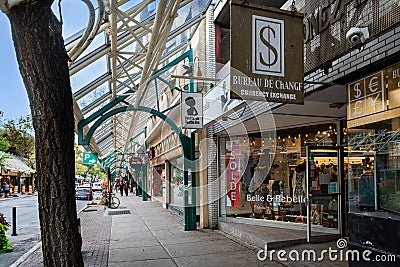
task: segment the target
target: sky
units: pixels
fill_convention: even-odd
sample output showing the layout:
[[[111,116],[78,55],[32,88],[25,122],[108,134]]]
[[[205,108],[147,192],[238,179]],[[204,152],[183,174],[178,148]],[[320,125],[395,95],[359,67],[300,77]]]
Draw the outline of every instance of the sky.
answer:
[[[0,12],[0,78],[1,84],[0,89],[1,95],[0,106],[0,110],[4,112],[3,120],[16,119],[22,116],[30,115],[30,110],[28,98],[19,70],[11,35],[11,30],[9,21],[7,17],[4,13]],[[63,32],[64,36],[68,36],[85,27],[84,25],[88,18],[85,6],[82,1],[70,0],[64,0],[62,3],[62,11],[64,23]],[[56,8],[54,12],[58,17],[58,8]]]
[[[20,75],[17,62],[14,48],[11,36],[11,30],[9,21],[5,14],[0,12],[0,80],[2,84],[0,87],[1,93],[0,110],[4,112],[4,119],[15,119],[30,114],[30,111],[28,97]]]

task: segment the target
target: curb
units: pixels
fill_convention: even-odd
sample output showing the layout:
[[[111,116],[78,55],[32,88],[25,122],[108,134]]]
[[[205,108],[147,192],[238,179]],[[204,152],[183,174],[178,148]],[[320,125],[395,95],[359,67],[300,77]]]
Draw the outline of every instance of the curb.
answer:
[[[12,196],[14,197],[10,197],[4,198],[5,197],[0,198],[0,201],[3,201],[15,199],[22,198],[36,196],[34,195],[29,195],[26,194],[22,195],[17,195],[16,197]]]
[[[40,241],[28,251],[24,254],[11,265],[8,267],[16,267],[20,265],[22,263],[33,253],[41,246],[42,242],[43,241]],[[86,206],[77,212],[78,215],[80,213],[88,207]]]
[[[33,253],[41,246],[42,242],[43,241],[39,241],[38,243],[23,255],[13,263],[10,267],[16,267],[20,265],[23,262]]]
[[[77,216],[79,214],[88,207],[87,205],[85,206],[77,212]]]

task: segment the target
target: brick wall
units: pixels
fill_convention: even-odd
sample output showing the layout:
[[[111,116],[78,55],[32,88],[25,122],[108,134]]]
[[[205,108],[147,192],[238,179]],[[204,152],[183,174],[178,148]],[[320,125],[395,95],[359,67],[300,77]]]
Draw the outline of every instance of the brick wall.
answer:
[[[208,216],[209,220],[209,228],[214,229],[218,228],[218,195],[219,197],[218,189],[219,191],[218,184],[216,181],[218,177],[218,170],[217,159],[212,157],[208,157],[208,180],[207,178],[208,186],[208,208],[209,212]],[[214,131],[213,126],[207,128],[208,148],[208,154],[214,155],[218,155],[217,148],[214,144],[218,143],[217,142],[217,138]]]
[[[399,62],[400,46],[400,26],[390,30],[365,44],[361,49],[355,49],[336,60],[332,62],[332,66],[328,68],[326,73],[322,70],[318,70],[307,75],[304,80],[306,81],[319,82],[331,82],[343,84],[353,81],[393,64]],[[306,85],[305,86],[306,93],[310,92],[323,86],[323,85]]]

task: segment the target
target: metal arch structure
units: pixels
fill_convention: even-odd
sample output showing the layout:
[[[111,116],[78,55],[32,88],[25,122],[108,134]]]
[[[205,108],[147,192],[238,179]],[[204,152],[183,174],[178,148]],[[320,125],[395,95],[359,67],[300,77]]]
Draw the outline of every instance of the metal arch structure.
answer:
[[[109,111],[129,104],[133,106],[142,106],[154,108],[157,104],[159,93],[156,88],[147,89],[143,86],[149,78],[155,73],[157,69],[161,69],[189,48],[192,36],[205,16],[205,12],[212,0],[147,0],[143,1],[133,0],[81,0],[89,11],[89,20],[84,29],[66,38],[65,46],[71,61],[69,65],[74,101],[74,114],[76,125],[75,129],[78,135],[87,136],[91,125],[88,124],[79,129],[79,123],[89,118],[98,111],[106,107]],[[86,143],[85,148],[99,154],[100,158],[104,158],[121,146],[127,151],[132,136],[136,134],[136,125],[141,125],[146,121],[142,114],[135,110],[127,113],[116,113],[103,123],[91,136],[90,140]],[[68,19],[64,17],[64,25],[68,23]]]
[[[183,152],[184,160],[184,186],[188,187],[189,173],[188,169],[193,169],[190,165],[195,158],[194,151],[194,134],[190,137],[184,134],[180,128],[170,119],[166,115],[159,111],[148,107],[138,106],[137,111],[147,112],[156,116],[167,122],[178,135],[181,142]],[[196,230],[196,209],[194,205],[189,205],[188,196],[188,192],[186,189],[184,192],[184,230]],[[111,111],[107,114],[105,114],[98,119],[91,129],[96,128],[109,117],[114,115],[114,113],[124,112],[130,109],[135,109],[131,106],[127,106],[116,109]],[[192,202],[196,203],[195,202],[195,193],[193,188],[196,186],[195,174],[193,172],[189,175],[191,176],[192,192]],[[122,168],[122,164],[126,162],[126,159],[122,159],[120,168]],[[110,165],[111,165],[115,162],[111,162]]]
[[[120,147],[116,150],[111,153],[105,158],[101,161],[101,165],[103,169],[110,167],[119,162],[121,167],[125,156],[128,155],[136,155],[134,154],[140,155],[139,151],[133,150],[134,146],[138,146],[142,149],[142,153],[145,154],[146,151],[145,144],[141,144],[136,141],[135,141],[138,137],[142,136],[146,137],[146,128],[139,132],[138,134],[131,138],[130,142],[131,144],[127,151],[123,152],[122,151],[122,147]]]
[[[158,94],[155,95],[156,104],[153,104],[156,108],[145,106],[133,106],[125,100],[132,92],[127,92],[126,94],[117,98],[97,111],[90,115],[87,119],[81,120],[78,124],[78,144],[87,147],[96,130],[109,119],[114,117],[121,113],[125,113],[131,111],[146,113],[154,115],[158,117],[169,124],[174,132],[178,135],[183,150],[184,168],[183,172],[184,184],[187,187],[189,183],[189,175],[190,175],[192,203],[195,203],[196,193],[194,188],[196,184],[195,174],[189,170],[195,169],[191,165],[195,157],[194,152],[194,133],[189,137],[183,133],[182,129],[175,124],[167,115],[171,107],[163,111],[160,110]],[[143,94],[137,96],[140,103],[149,90],[149,85],[154,82],[156,86],[158,81],[166,84],[169,89],[183,91],[178,87],[170,83],[161,77],[167,71],[182,61],[187,59],[190,65],[193,61],[193,57],[192,50],[190,49],[156,72],[146,80],[143,86]],[[194,205],[189,205],[189,193],[187,189],[184,192],[184,230],[192,230],[196,229],[196,209]],[[121,159],[115,159],[109,162],[107,167],[114,165],[109,171],[116,172],[117,169],[125,168],[126,160],[124,157],[128,149],[132,147],[132,142],[135,137],[129,139],[129,143],[130,147],[121,152],[117,153],[112,152],[114,159],[118,155]],[[191,80],[188,85],[188,91],[194,92],[194,86]],[[146,188],[144,179],[142,182],[142,188]],[[147,200],[147,193],[143,195],[143,200]],[[85,128],[89,128],[86,134],[83,133]],[[157,92],[157,85],[155,89]]]
[[[159,112],[162,114],[158,117],[166,118],[164,120],[168,122],[169,121],[174,125],[174,129],[178,134],[181,130],[171,121],[165,116],[165,112],[169,111],[171,107],[163,111],[159,110],[159,105],[152,103],[158,108],[152,113],[151,110],[153,109],[146,106],[140,106],[136,108],[126,101],[132,90],[128,90],[124,95],[120,95],[112,101],[83,120],[79,121],[77,128],[78,138],[78,144],[88,148],[90,142],[94,134],[98,127],[110,118],[120,113],[125,112],[130,110],[147,112],[158,116],[155,112]],[[181,91],[182,90],[175,85],[171,84],[160,77],[165,72],[183,60],[187,59],[190,62],[194,61],[192,51],[191,49],[179,56],[175,59],[152,75],[146,82],[144,88],[144,93],[147,93],[149,89],[149,84],[155,80],[156,84],[158,79],[172,89]],[[189,82],[189,91],[193,91],[193,82]],[[158,103],[158,94],[155,97],[155,102]],[[89,129],[89,124],[93,122],[95,123]],[[131,142],[132,138],[127,141]],[[143,98],[142,94],[139,98]],[[142,131],[137,131],[137,134]]]
[[[140,144],[134,140],[142,135],[146,136],[146,128],[145,128],[136,135],[137,136],[132,137],[131,141],[131,145],[126,152],[124,152],[122,151],[122,147],[117,148],[117,149],[109,154],[103,159],[101,160],[101,164],[104,169],[107,167],[110,167],[109,160],[110,162],[110,159],[126,154],[126,153],[131,154],[135,154],[135,152],[133,150],[133,146],[136,145],[143,146],[144,148],[144,144]]]
[[[169,88],[180,89],[171,82],[171,77],[161,77],[161,71],[175,65],[184,58],[192,65],[190,42],[212,1],[211,0],[80,0],[89,12],[89,19],[83,29],[70,36],[65,36],[65,47],[70,59],[69,67],[74,107],[75,130],[78,135],[78,144],[84,145],[85,149],[98,153],[100,159],[106,159],[113,154],[118,161],[111,163],[115,169],[122,167],[125,153],[129,150],[133,138],[146,122],[146,114],[152,114],[165,119],[167,112],[180,103],[175,103],[166,110],[160,110],[158,99],[161,93],[157,84],[163,83]],[[179,132],[186,158],[191,160],[194,156],[193,143],[178,127],[174,131]],[[185,230],[196,229],[195,208],[185,206]],[[65,28],[70,18],[64,16],[63,25]],[[186,170],[184,176],[187,185],[189,175]],[[113,153],[121,148],[121,154]],[[70,4],[63,1],[61,6]],[[187,194],[184,198],[187,204],[188,198]],[[192,174],[193,186],[195,181]],[[150,81],[155,83],[150,86]]]
[[[109,154],[106,158],[102,160],[101,164],[104,169],[109,169],[111,173],[109,177],[116,177],[120,175],[122,170],[125,169],[128,174],[128,169],[129,165],[127,167],[126,164],[127,162],[129,164],[129,159],[124,159],[124,156],[129,155],[137,155],[140,157],[141,154],[143,154],[143,157],[146,151],[145,144],[141,144],[133,140],[135,140],[142,135],[146,136],[146,128],[140,132],[135,136],[131,140],[131,145],[128,149],[128,152],[124,152],[117,150]],[[140,177],[137,169],[135,169],[135,178],[136,182],[139,186],[136,191],[136,196],[142,195],[142,200],[147,201],[149,196],[146,190],[141,190],[146,187],[147,177],[145,173],[147,170],[144,158],[141,157],[143,161],[143,163],[141,167],[142,177]],[[139,149],[143,149],[140,154],[139,151],[134,151],[133,148],[135,145],[139,146]],[[116,166],[116,163],[119,163],[119,167]],[[118,175],[117,172],[118,168],[119,170]],[[131,174],[128,175],[132,178]],[[123,149],[121,147],[117,149]]]

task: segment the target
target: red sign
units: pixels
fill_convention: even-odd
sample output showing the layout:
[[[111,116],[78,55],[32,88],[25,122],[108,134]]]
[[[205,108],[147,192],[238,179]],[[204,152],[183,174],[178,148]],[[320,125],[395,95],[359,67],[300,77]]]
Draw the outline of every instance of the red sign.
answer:
[[[227,187],[227,206],[240,207],[240,177],[241,179],[240,170],[240,160],[239,155],[240,149],[238,140],[235,141],[231,141],[231,148],[229,152],[229,147],[227,147],[226,167]]]
[[[130,160],[130,166],[133,168],[140,168],[142,164],[142,159],[138,157],[132,157]]]

